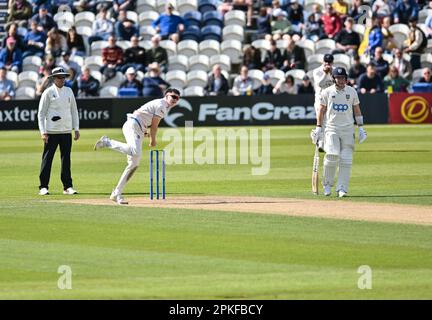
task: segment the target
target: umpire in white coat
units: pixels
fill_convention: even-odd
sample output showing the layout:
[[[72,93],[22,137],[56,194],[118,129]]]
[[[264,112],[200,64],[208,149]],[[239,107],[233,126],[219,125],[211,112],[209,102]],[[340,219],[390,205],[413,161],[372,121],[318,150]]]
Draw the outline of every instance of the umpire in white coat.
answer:
[[[44,147],[39,179],[40,179],[39,194],[44,195],[49,194],[49,183],[52,163],[57,147],[60,146],[61,162],[61,180],[63,184],[63,194],[71,195],[77,193],[73,188],[71,173],[71,158],[72,136],[71,132],[74,131],[74,140],[80,139],[79,126],[79,119],[75,97],[71,89],[64,86],[66,77],[70,75],[62,68],[58,67],[53,69],[50,76],[54,83],[44,91],[39,102],[38,119],[38,123],[41,137],[44,142]]]

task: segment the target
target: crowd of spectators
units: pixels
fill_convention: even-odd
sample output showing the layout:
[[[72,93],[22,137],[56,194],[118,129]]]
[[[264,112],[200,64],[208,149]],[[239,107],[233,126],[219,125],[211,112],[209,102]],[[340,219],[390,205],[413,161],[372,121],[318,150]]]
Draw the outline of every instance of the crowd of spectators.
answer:
[[[422,68],[421,55],[427,51],[428,39],[432,39],[432,2],[420,0],[379,0],[371,1],[353,0],[348,3],[343,0],[335,0],[322,7],[316,2],[306,10],[304,0],[265,0],[261,1],[239,0],[216,1],[218,10],[222,15],[232,10],[243,10],[246,15],[246,28],[252,36],[243,43],[243,53],[238,75],[232,77],[223,75],[220,65],[214,65],[209,75],[205,93],[209,95],[236,95],[313,93],[312,79],[305,75],[299,82],[290,74],[272,85],[268,72],[272,70],[280,70],[285,73],[295,69],[307,70],[308,58],[304,47],[297,44],[301,40],[311,40],[315,43],[324,39],[332,39],[337,44],[332,54],[346,54],[353,62],[348,70],[350,83],[361,93],[396,91],[408,91],[412,84],[413,72]],[[118,88],[133,91],[138,96],[161,96],[164,89],[170,86],[163,76],[169,69],[168,51],[160,45],[160,41],[169,39],[178,44],[190,26],[187,20],[175,11],[175,6],[168,2],[164,10],[152,24],[157,33],[151,38],[152,47],[146,49],[140,46],[140,25],[128,18],[127,12],[136,10],[136,0],[93,1],[37,0],[9,0],[9,10],[6,27],[7,33],[2,40],[0,50],[0,100],[14,99],[16,85],[6,77],[9,72],[19,73],[23,71],[23,61],[26,57],[37,56],[42,59],[38,80],[35,87],[36,95],[40,95],[49,83],[48,75],[54,67],[61,66],[71,74],[66,83],[80,97],[98,96],[102,79],[96,79],[87,65],[81,66],[71,58],[78,56],[84,58],[89,55],[89,48],[94,41],[106,40],[108,44],[101,52],[103,64],[100,70],[104,82],[114,78],[119,71],[125,79]],[[92,11],[96,16],[92,26],[92,34],[84,39],[73,25],[66,32],[59,27],[53,16],[66,5],[74,14],[85,11]],[[389,27],[398,23],[410,26],[406,42],[399,46]],[[371,7],[372,19],[363,19],[367,24],[363,35],[352,28],[364,18],[361,6],[366,4]],[[253,81],[248,74],[251,69],[263,71],[262,84],[258,89],[254,88]],[[264,52],[252,45],[253,40],[264,39],[269,42],[269,48]],[[430,9],[422,30],[418,25],[419,12],[426,7]],[[418,81],[430,83],[430,68],[423,68],[423,77]],[[121,40],[130,40],[130,46],[124,50],[116,43]],[[284,40],[287,45],[283,48],[277,47],[278,40]],[[138,73],[145,75],[138,80]],[[363,58],[367,56],[367,64]]]

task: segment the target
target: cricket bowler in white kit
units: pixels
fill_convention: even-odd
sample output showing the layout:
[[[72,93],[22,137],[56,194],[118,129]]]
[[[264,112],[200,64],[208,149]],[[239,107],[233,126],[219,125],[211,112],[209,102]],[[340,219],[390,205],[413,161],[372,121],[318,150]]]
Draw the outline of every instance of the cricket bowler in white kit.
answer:
[[[147,129],[150,129],[150,138],[149,147],[156,147],[156,134],[161,119],[167,115],[170,109],[177,105],[180,98],[180,92],[176,89],[170,88],[165,91],[164,98],[149,101],[131,114],[127,113],[127,120],[124,124],[122,130],[127,143],[121,142],[111,139],[106,136],[101,137],[96,143],[94,147],[95,151],[102,148],[108,148],[126,154],[128,164],[120,178],[117,185],[111,194],[110,199],[119,204],[129,204],[122,195],[123,189],[138,167],[142,156],[142,144],[144,136],[148,135]]]
[[[359,143],[362,143],[366,138],[366,133],[363,127],[363,117],[361,113],[358,96],[355,89],[346,85],[347,81],[347,74],[344,68],[338,67],[333,70],[332,74],[334,78],[335,84],[322,91],[319,113],[317,115],[317,124],[316,129],[311,133],[312,143],[316,144],[318,139],[322,132],[322,125],[324,117],[326,117],[326,126],[324,130],[324,148],[326,153],[324,159],[324,168],[323,179],[324,195],[330,196],[334,182],[337,168],[339,168],[338,180],[336,186],[336,192],[339,197],[343,197],[347,195],[349,186],[355,140],[355,131],[353,113],[359,129]]]
[[[333,64],[334,58],[332,54],[325,54],[323,60],[323,64],[319,67],[313,70],[313,79],[315,95],[314,107],[315,107],[317,117],[319,112],[320,106],[321,94],[322,90],[327,88],[334,84],[334,80],[332,76]],[[318,144],[320,152],[324,152],[323,147],[324,141],[321,135],[318,140]],[[324,130],[325,127],[325,117],[322,124]]]

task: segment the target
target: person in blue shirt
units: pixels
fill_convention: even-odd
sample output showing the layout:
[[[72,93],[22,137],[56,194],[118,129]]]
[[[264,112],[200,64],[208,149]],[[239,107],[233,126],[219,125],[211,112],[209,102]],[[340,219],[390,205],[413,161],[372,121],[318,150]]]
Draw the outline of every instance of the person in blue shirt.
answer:
[[[115,34],[117,39],[120,40],[126,40],[130,41],[131,37],[135,36],[139,37],[139,29],[132,20],[127,19],[127,14],[125,10],[120,10],[118,15],[117,20],[114,26]]]
[[[170,39],[177,43],[180,39],[180,34],[184,31],[185,27],[185,22],[183,18],[177,15],[175,15],[171,12],[175,9],[172,4],[168,3],[165,8],[165,13],[160,15],[152,24],[153,28],[158,32],[163,40]]]
[[[15,95],[15,90],[13,82],[6,77],[7,75],[7,70],[4,66],[0,68],[0,101],[5,101],[13,99]]]
[[[163,93],[170,85],[160,77],[160,68],[158,63],[154,62],[148,66],[149,72],[148,76],[144,77],[143,82],[143,90],[142,92],[144,97],[163,97]]]
[[[31,21],[36,21],[39,26],[46,32],[57,26],[56,23],[51,15],[48,11],[49,7],[45,4],[43,4],[39,6],[39,12],[32,16]]]
[[[373,16],[372,21],[372,28],[369,33],[367,53],[372,57],[373,57],[375,53],[375,49],[378,47],[382,47],[384,37],[382,32],[379,18],[377,16]]]
[[[419,11],[419,7],[415,0],[398,0],[396,6],[396,7],[393,13],[394,23],[397,24],[397,23],[408,24],[409,19],[412,18],[418,18]]]
[[[31,30],[26,35],[24,39],[26,46],[25,50],[23,53],[23,59],[28,56],[36,55],[43,59],[45,47],[47,37],[46,33],[38,29],[38,24],[35,20],[31,20]]]
[[[19,73],[22,71],[22,66],[23,62],[22,53],[20,49],[16,47],[16,40],[12,37],[8,37],[6,41],[6,47],[0,50],[0,67],[5,67],[9,71],[13,71]]]
[[[142,83],[138,80],[136,78],[136,72],[134,68],[133,67],[129,67],[126,71],[125,76],[126,74],[126,80],[125,80],[121,83],[119,87],[120,89],[125,88],[131,89],[136,89],[136,95],[138,96],[142,96],[142,91],[143,87]]]

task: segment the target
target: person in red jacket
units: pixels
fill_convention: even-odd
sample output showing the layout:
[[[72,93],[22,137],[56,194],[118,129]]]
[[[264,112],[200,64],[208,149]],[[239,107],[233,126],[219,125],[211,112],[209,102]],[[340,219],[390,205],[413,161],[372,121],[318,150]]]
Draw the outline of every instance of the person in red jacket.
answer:
[[[116,74],[116,72],[120,70],[123,63],[124,54],[122,48],[116,45],[116,39],[114,35],[110,35],[108,39],[108,46],[103,49],[102,52],[103,65],[100,71],[105,77],[105,81],[113,78]]]
[[[342,28],[342,20],[334,10],[331,4],[327,4],[326,7],[325,13],[321,18],[324,27],[324,31],[328,38],[334,38],[334,37]]]

